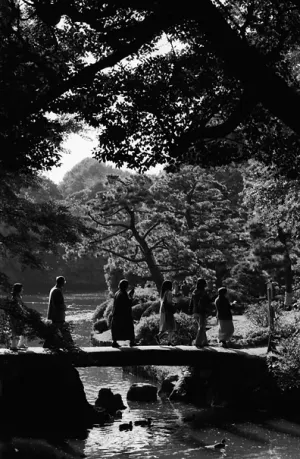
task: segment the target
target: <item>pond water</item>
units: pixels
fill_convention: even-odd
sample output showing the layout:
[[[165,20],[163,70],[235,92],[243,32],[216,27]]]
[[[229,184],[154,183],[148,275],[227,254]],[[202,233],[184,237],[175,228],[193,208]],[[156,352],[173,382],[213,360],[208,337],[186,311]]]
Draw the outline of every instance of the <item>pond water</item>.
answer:
[[[298,459],[300,455],[300,426],[283,419],[269,418],[265,415],[258,416],[255,421],[243,420],[230,416],[221,423],[219,414],[210,410],[203,410],[204,420],[206,415],[210,417],[210,425],[206,424],[200,428],[183,421],[184,417],[199,411],[195,407],[178,402],[174,403],[160,397],[156,403],[127,402],[126,395],[131,383],[148,380],[123,372],[122,368],[83,368],[79,370],[88,401],[94,404],[99,388],[110,387],[114,393],[120,393],[127,408],[123,413],[123,418],[103,426],[96,426],[89,430],[86,440],[73,440],[69,443],[84,453],[88,459],[105,458],[113,457],[117,459],[133,458],[164,459],[171,458],[204,459],[219,456],[230,458],[249,459],[259,458],[264,459]],[[105,294],[66,294],[65,299],[68,306],[67,320],[73,323],[75,342],[81,346],[89,346],[92,316],[96,306],[104,300]],[[45,314],[47,307],[47,296],[27,296],[22,297],[27,305]],[[152,417],[153,427],[133,427],[133,431],[119,431],[119,423]],[[226,437],[227,445],[224,452],[204,447],[222,440]]]

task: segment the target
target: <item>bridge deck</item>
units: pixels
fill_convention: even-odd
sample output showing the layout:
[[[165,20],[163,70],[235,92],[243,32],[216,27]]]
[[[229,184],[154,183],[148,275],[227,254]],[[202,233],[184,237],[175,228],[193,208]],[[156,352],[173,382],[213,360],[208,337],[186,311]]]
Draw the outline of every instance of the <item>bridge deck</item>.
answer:
[[[193,366],[210,364],[220,359],[235,360],[237,364],[249,359],[263,359],[266,355],[267,348],[227,349],[212,346],[199,349],[193,346],[137,346],[132,348],[124,346],[118,349],[110,347],[82,347],[80,352],[72,353],[60,351],[59,353],[54,353],[48,350],[38,347],[33,347],[29,348],[25,351],[21,350],[16,352],[6,349],[0,349],[0,364],[11,363],[16,363],[31,365],[44,365],[48,362],[53,361],[68,361],[73,363],[77,367],[86,367],[95,366],[110,367],[133,366],[138,365]]]

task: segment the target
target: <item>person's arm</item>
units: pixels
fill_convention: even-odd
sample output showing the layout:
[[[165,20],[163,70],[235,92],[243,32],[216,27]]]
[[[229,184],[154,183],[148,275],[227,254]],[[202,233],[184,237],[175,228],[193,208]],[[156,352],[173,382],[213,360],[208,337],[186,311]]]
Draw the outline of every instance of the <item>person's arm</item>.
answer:
[[[133,288],[129,290],[128,294],[129,298],[131,298],[132,300],[134,293],[135,289],[133,286]]]

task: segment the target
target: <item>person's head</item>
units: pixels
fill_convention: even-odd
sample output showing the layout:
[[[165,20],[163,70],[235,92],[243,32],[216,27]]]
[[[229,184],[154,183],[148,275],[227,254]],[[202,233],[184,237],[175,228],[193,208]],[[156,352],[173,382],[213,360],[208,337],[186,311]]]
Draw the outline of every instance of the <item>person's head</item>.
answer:
[[[23,285],[20,283],[15,283],[12,288],[12,292],[11,292],[13,296],[20,295],[23,289]]]
[[[166,291],[170,290],[171,292],[172,290],[172,281],[168,280],[165,280],[162,284],[161,288],[161,292],[160,296],[162,299]]]
[[[127,279],[122,279],[119,283],[119,289],[122,291],[126,291],[128,289],[129,283]]]
[[[220,297],[225,297],[227,292],[227,288],[226,287],[222,287],[218,289],[218,293]]]
[[[201,278],[199,279],[197,279],[197,283],[196,286],[198,290],[204,290],[207,284],[206,280]]]
[[[57,277],[56,278],[56,286],[60,288],[61,288],[65,285],[66,281],[64,277],[63,276],[59,276]]]

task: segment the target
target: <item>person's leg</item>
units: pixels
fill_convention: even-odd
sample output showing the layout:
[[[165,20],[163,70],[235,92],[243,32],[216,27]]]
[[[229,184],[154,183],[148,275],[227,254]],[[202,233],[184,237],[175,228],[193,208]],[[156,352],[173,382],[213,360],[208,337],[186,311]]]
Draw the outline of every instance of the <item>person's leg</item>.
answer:
[[[117,341],[118,331],[120,327],[119,326],[118,320],[115,318],[112,319],[111,327],[112,345],[112,347],[117,348],[121,347],[120,346]]]

